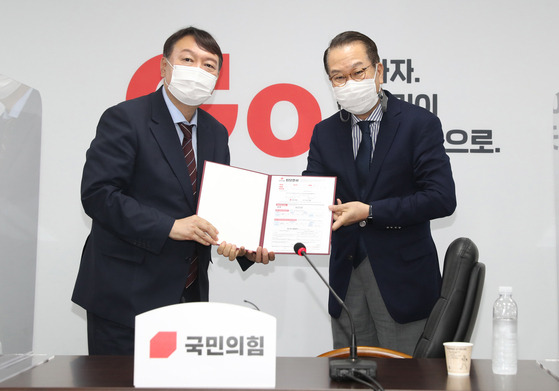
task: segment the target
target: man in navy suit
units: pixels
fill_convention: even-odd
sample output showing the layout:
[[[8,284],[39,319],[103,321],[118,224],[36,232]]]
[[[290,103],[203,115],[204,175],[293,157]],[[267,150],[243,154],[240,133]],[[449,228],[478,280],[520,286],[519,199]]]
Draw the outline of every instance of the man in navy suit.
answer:
[[[72,300],[87,310],[88,344],[90,354],[133,354],[135,316],[148,310],[180,302],[207,301],[209,288],[207,271],[211,256],[211,245],[219,245],[217,252],[232,260],[238,258],[243,270],[255,262],[267,263],[275,258],[273,253],[261,248],[254,252],[248,252],[231,244],[218,242],[218,230],[209,222],[196,215],[197,197],[205,160],[229,165],[228,132],[224,126],[206,112],[197,108],[212,95],[223,59],[219,45],[208,32],[190,27],[174,33],[165,43],[160,67],[164,86],[153,93],[109,108],[101,117],[95,137],[87,153],[82,180],[81,193],[84,210],[92,219],[91,232],[85,244]]]
[[[311,139],[307,168],[303,175],[337,176],[336,205],[330,206],[334,218],[329,271],[330,283],[349,308],[355,321],[358,345],[379,346],[411,354],[423,330],[427,318],[440,293],[441,277],[436,249],[430,231],[430,220],[450,215],[456,208],[455,190],[449,159],[443,147],[443,135],[439,119],[428,111],[395,98],[387,91],[382,90],[383,68],[374,41],[361,33],[349,31],[334,37],[324,55],[324,65],[337,101],[342,110],[316,125]],[[334,348],[349,346],[349,318],[330,294],[329,310],[332,320]]]

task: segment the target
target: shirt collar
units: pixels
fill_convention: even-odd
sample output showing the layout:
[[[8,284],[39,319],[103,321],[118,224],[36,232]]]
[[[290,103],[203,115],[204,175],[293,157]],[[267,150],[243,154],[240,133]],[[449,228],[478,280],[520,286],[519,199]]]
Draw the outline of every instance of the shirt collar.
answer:
[[[382,120],[383,114],[382,106],[380,100],[379,100],[378,104],[368,117],[363,121],[366,121],[379,122]],[[352,114],[352,125],[354,125],[362,120],[358,118],[355,114]]]
[[[176,106],[172,102],[168,96],[166,90],[164,86],[161,86],[162,89],[164,100],[173,120],[174,123],[180,123],[184,122],[189,125],[197,126],[197,116],[198,110],[196,110],[191,120],[192,121],[187,121],[184,116]]]

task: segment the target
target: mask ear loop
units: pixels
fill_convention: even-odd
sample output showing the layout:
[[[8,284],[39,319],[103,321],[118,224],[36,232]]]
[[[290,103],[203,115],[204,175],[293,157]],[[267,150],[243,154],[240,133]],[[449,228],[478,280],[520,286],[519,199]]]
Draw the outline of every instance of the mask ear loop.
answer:
[[[382,84],[378,93],[378,97],[380,101],[381,105],[381,108],[383,112],[386,112],[387,108],[388,98],[385,94],[382,88]],[[376,74],[378,69],[378,65],[380,62],[375,65],[375,77],[376,79]]]
[[[168,64],[169,64],[174,71],[175,68],[174,67],[169,61],[167,57],[164,57]],[[168,87],[169,87],[169,83],[166,82],[166,78],[165,77],[163,78],[162,79],[163,84],[167,86]],[[160,83],[161,85],[161,82]]]
[[[384,93],[384,92],[381,88],[378,94],[379,100],[380,98],[381,107],[383,112],[386,112],[387,108],[388,98]]]
[[[165,56],[165,59],[170,66],[171,66],[174,71],[175,67],[175,66],[170,63],[169,61]]]
[[[347,118],[344,118],[343,115],[343,111],[339,103],[337,103],[337,104],[339,111],[339,115],[342,122],[347,122],[349,121],[351,117],[350,118],[349,112]]]

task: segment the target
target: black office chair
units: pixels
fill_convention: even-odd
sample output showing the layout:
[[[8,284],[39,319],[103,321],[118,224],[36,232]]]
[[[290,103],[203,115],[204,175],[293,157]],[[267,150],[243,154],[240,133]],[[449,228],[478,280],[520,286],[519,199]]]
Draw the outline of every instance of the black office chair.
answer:
[[[485,264],[478,262],[479,253],[476,245],[469,238],[458,238],[451,243],[446,252],[443,269],[441,294],[428,318],[423,332],[413,352],[413,358],[444,358],[444,350],[443,343],[451,341],[469,342],[475,325],[483,289],[485,274]],[[408,358],[409,356],[399,352],[383,348],[382,357]],[[347,353],[344,348],[324,353],[319,356],[326,357],[339,356],[342,352]],[[367,355],[368,350],[380,348],[358,347],[358,355]]]
[[[485,264],[478,262],[479,253],[476,245],[469,238],[458,238],[449,245],[445,257],[443,270],[441,294],[429,316],[423,333],[414,349],[413,358],[444,358],[444,351],[443,342],[453,341],[464,342],[469,342],[474,328],[479,308],[485,277]]]

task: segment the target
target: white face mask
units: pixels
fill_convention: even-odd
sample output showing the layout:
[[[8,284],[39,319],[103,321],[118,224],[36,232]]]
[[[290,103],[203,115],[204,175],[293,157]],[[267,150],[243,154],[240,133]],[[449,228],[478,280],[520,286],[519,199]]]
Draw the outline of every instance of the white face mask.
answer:
[[[167,60],[168,63],[173,67],[173,71],[170,83],[167,86],[172,95],[182,103],[189,106],[198,106],[205,102],[211,95],[215,87],[217,81],[217,77],[198,67],[194,66],[173,65]]]
[[[343,87],[332,87],[334,95],[337,101],[342,108],[351,113],[357,115],[365,114],[377,104],[379,98],[377,93],[375,81],[376,77],[376,66],[375,69],[375,78],[371,79],[364,79],[360,81],[349,79]]]

